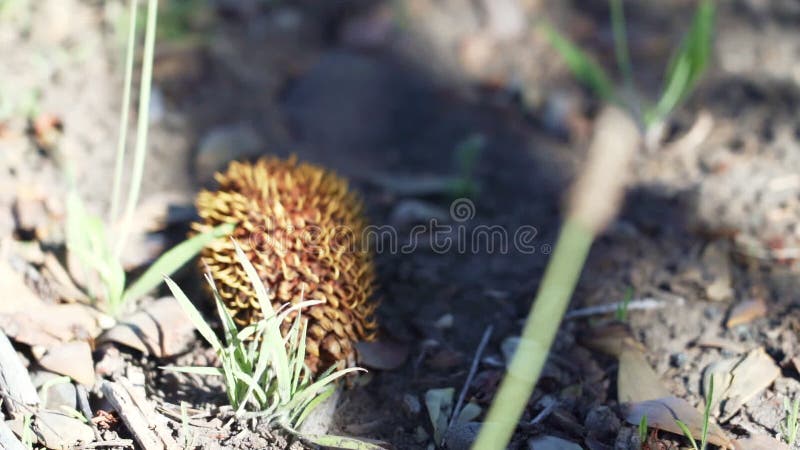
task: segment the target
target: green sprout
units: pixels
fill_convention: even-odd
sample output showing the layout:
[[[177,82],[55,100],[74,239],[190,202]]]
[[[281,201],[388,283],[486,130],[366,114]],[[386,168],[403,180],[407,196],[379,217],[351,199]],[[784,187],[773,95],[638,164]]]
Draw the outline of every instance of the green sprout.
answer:
[[[693,90],[707,66],[711,52],[711,42],[714,30],[715,7],[712,0],[700,0],[689,29],[668,65],[662,91],[654,105],[640,106],[641,94],[637,92],[634,83],[622,0],[610,0],[611,20],[617,66],[622,75],[625,87],[633,95],[633,101],[623,105],[647,128],[662,123],[671,113]],[[544,24],[543,28],[546,36],[555,50],[559,53],[574,76],[598,95],[602,100],[618,103],[625,103],[617,91],[611,78],[597,61],[549,24]]]
[[[787,398],[783,399],[784,408],[787,414],[784,422],[782,425],[782,434],[785,442],[791,447],[793,447],[797,439],[798,427],[798,413],[800,409],[800,396],[795,396],[791,404]]]
[[[712,376],[709,382],[709,386],[707,396],[705,400],[705,406],[703,418],[703,426],[702,428],[701,443],[699,447],[690,429],[683,421],[676,419],[676,423],[683,433],[685,437],[689,440],[694,450],[706,450],[708,442],[708,433],[710,414],[713,399],[714,381]]]
[[[66,244],[69,251],[74,254],[89,273],[89,279],[97,278],[99,286],[87,285],[88,294],[96,304],[102,304],[105,310],[116,318],[120,316],[126,303],[140,297],[161,283],[163,274],[172,274],[194,257],[209,241],[232,233],[233,224],[226,224],[182,242],[162,255],[136,281],[126,288],[126,275],[120,259],[129,235],[142,184],[144,164],[147,152],[147,140],[158,0],[148,0],[137,126],[134,160],[127,200],[123,211],[120,202],[124,157],[127,138],[128,114],[131,99],[132,77],[136,32],[136,26],[129,26],[125,73],[125,85],[122,98],[120,133],[117,144],[109,223],[113,224],[117,219],[121,219],[119,228],[110,232],[112,227],[86,209],[75,185],[75,175],[68,165],[66,171],[70,186],[67,196]],[[130,25],[135,24],[138,0],[130,0]]]
[[[647,415],[643,415],[639,423],[638,428],[638,434],[641,447],[644,448],[645,444],[646,444],[647,438],[648,426]]]
[[[628,318],[628,308],[629,304],[633,297],[633,287],[629,286],[625,291],[625,295],[622,301],[617,304],[617,308],[615,314],[615,320],[622,322],[627,322]]]
[[[480,133],[475,133],[468,136],[456,146],[454,154],[454,164],[457,170],[457,176],[451,183],[449,190],[452,196],[456,198],[469,197],[477,194],[480,190],[480,185],[475,179],[475,168],[482,152],[486,145],[486,137]]]
[[[221,367],[165,367],[166,370],[223,378],[228,401],[233,408],[237,417],[244,419],[261,419],[271,428],[280,428],[318,445],[369,450],[384,448],[378,444],[342,436],[304,434],[297,430],[314,408],[332,395],[336,388],[335,381],[349,374],[365,370],[357,367],[338,370],[333,366],[315,378],[305,363],[307,321],[302,319],[301,309],[323,302],[319,300],[302,300],[296,304],[287,304],[276,310],[265,310],[265,318],[239,330],[223,303],[211,277],[207,275],[207,280],[215,297],[218,313],[222,322],[224,339],[220,340],[193,304],[173,280],[166,276],[165,282],[202,337],[209,343],[219,357]],[[254,267],[235,240],[236,258],[247,275],[263,308],[272,305],[267,290]],[[295,318],[285,337],[281,333],[281,326],[294,313]]]

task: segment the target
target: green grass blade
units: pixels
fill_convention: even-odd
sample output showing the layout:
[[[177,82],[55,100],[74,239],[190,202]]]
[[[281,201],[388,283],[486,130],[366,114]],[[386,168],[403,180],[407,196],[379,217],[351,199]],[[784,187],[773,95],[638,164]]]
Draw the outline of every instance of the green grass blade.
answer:
[[[625,83],[632,92],[634,87],[633,78],[633,73],[630,56],[624,11],[622,0],[610,0],[612,29],[613,34],[615,55],[618,67],[623,76]]]
[[[129,233],[131,224],[140,193],[145,159],[147,151],[147,142],[149,126],[149,119],[150,97],[152,85],[152,75],[158,6],[158,0],[148,0],[144,50],[142,65],[140,92],[137,119],[137,129],[133,168],[130,183],[129,193],[121,227],[121,232],[118,238],[115,254],[118,260],[122,253]]]
[[[690,430],[687,425],[683,422],[679,420],[674,420],[683,433],[685,437],[689,440],[694,450],[699,450],[696,442]]]
[[[352,437],[332,435],[300,435],[302,439],[306,440],[314,444],[328,448],[351,450],[383,450],[391,448],[388,444],[383,442],[366,440]]]
[[[562,57],[573,75],[581,82],[585,84],[593,90],[602,100],[609,101],[613,101],[615,96],[613,84],[603,68],[588,54],[573,43],[549,24],[544,24],[544,31],[550,43]]]
[[[707,66],[711,56],[711,45],[714,29],[715,6],[713,0],[701,0],[693,18],[691,28],[683,40],[681,46],[669,65],[667,71],[664,91],[654,110],[648,114],[647,120],[649,124],[663,119],[676,107],[678,103],[688,95],[694,87]]]
[[[337,379],[342,377],[350,373],[359,372],[366,372],[365,369],[358,367],[352,367],[354,368],[343,369],[321,378],[296,394],[286,406],[291,410],[296,408],[321,392]]]
[[[195,236],[180,243],[166,252],[153,263],[125,292],[123,301],[135,300],[158,286],[166,276],[171,275],[193,258],[210,242],[218,238],[226,236],[233,232],[234,224],[222,224],[204,233]]]
[[[275,372],[279,395],[282,403],[286,403],[290,401],[291,395],[291,384],[290,371],[286,349],[282,344],[283,340],[280,330],[280,322],[273,319],[265,319],[266,326],[264,339],[271,343],[269,350],[272,360],[272,366]],[[268,311],[263,311],[271,304],[266,288],[257,273],[254,267],[242,250],[238,243],[234,240],[234,245],[238,261],[244,269],[250,282],[253,286],[262,308],[263,313],[266,315]]]
[[[121,108],[119,134],[116,152],[111,203],[111,207],[109,217],[109,223],[113,223],[117,220],[117,216],[119,212],[119,204],[121,192],[122,176],[129,118],[130,100],[133,81],[132,80],[135,46],[136,26],[138,6],[138,0],[129,0],[129,11],[128,34],[126,52],[125,67],[122,102]]]
[[[704,410],[704,418],[702,430],[701,446],[701,450],[706,450],[708,439],[708,432],[710,416],[710,411],[713,403],[714,385],[714,378],[715,377],[711,376],[709,382],[709,388],[707,397],[705,402],[706,404]]]
[[[329,386],[318,395],[312,398],[304,405],[300,408],[298,408],[296,416],[291,417],[290,421],[293,427],[299,427],[313,411],[317,407],[327,399],[332,396],[336,389],[335,386]]]
[[[173,295],[196,328],[207,342],[211,345],[213,349],[219,353],[223,352],[223,346],[213,331],[197,309],[180,288],[171,278],[165,277],[165,281]]]

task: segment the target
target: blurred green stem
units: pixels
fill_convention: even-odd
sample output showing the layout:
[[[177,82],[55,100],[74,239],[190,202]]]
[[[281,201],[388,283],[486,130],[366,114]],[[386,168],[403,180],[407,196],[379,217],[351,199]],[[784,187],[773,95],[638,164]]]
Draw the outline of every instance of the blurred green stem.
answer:
[[[109,218],[109,224],[113,224],[118,218],[123,166],[127,135],[129,117],[130,101],[132,86],[132,78],[135,46],[136,26],[136,21],[138,6],[138,0],[130,0],[129,5],[128,39],[127,43],[123,94],[120,118],[119,136],[117,145],[110,213]]]
[[[115,255],[119,258],[124,248],[129,232],[131,223],[140,192],[145,158],[147,151],[147,142],[149,123],[149,112],[155,40],[158,0],[148,0],[147,19],[145,34],[145,42],[142,69],[139,104],[137,118],[137,131],[133,170],[130,182],[130,188],[120,234],[118,238]]]
[[[477,441],[473,445],[473,450],[495,450],[504,446],[499,444],[508,442],[529,399],[547,358],[551,346],[577,282],[595,235],[585,226],[573,219],[567,219],[563,226],[526,323],[517,350],[488,412]]]
[[[628,91],[626,97],[631,99],[629,107],[638,122],[642,122],[642,109],[639,100],[639,96],[635,86],[629,48],[623,4],[623,0],[610,0],[612,30],[614,42],[614,49],[617,65],[623,77],[625,86]]]

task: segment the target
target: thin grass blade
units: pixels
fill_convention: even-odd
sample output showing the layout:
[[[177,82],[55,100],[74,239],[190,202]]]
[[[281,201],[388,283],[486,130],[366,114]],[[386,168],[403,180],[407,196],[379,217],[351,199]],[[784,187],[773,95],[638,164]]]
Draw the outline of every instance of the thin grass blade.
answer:
[[[234,224],[222,224],[207,232],[195,236],[180,243],[166,252],[160,257],[126,290],[123,301],[134,300],[142,296],[159,285],[163,279],[164,275],[171,275],[186,264],[190,260],[196,256],[207,244],[215,239],[231,234],[234,228]]]
[[[197,309],[180,288],[171,278],[165,276],[164,280],[172,293],[197,330],[203,337],[218,353],[222,353],[224,348],[221,342]]]

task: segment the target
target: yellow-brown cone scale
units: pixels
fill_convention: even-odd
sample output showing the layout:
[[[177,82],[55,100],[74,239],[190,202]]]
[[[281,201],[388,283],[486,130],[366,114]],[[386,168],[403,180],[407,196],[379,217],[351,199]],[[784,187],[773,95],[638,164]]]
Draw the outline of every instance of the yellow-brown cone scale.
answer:
[[[237,224],[233,236],[246,253],[268,290],[273,308],[304,300],[321,300],[325,302],[305,309],[302,316],[308,318],[307,355],[306,362],[313,372],[318,372],[340,361],[350,364],[354,361],[354,342],[373,338],[376,325],[372,317],[377,302],[371,301],[375,275],[372,256],[361,240],[366,225],[360,200],[348,187],[346,181],[333,173],[314,165],[268,157],[254,163],[232,162],[226,171],[216,174],[217,191],[201,191],[197,198],[197,208],[201,220],[193,225],[195,231],[201,232],[223,223]],[[263,318],[262,308],[246,275],[236,259],[233,243],[228,237],[211,242],[201,253],[201,265],[209,270],[224,302],[239,325],[246,325]],[[292,319],[286,319],[283,331],[288,330]]]

